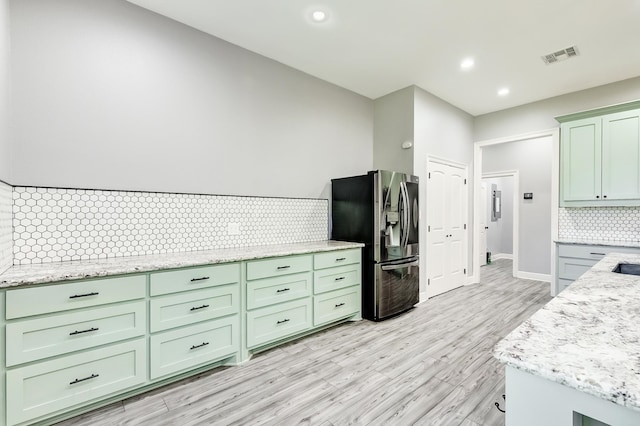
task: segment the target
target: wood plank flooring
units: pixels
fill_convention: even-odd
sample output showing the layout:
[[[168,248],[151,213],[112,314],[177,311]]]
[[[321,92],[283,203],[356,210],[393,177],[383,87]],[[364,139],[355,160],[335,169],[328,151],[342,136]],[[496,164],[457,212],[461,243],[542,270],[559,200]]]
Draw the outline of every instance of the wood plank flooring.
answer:
[[[495,408],[494,402],[504,403],[504,367],[491,356],[492,348],[500,339],[550,300],[548,283],[512,278],[510,260],[499,260],[481,269],[481,284],[459,288],[431,299],[401,316],[379,323],[363,321],[341,325],[258,355],[243,366],[217,369],[65,421],[61,425],[244,425],[399,425],[494,426],[504,424],[504,415]]]

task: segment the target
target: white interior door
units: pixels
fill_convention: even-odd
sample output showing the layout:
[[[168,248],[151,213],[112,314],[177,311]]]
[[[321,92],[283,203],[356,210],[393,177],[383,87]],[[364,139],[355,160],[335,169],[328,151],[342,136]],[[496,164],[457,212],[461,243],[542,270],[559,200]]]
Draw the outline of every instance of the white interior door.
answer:
[[[466,169],[430,161],[427,191],[427,256],[428,296],[432,297],[460,286],[464,284],[466,272],[466,223],[467,201]]]
[[[487,240],[487,231],[488,227],[487,222],[487,213],[488,191],[486,182],[482,182],[481,184],[479,213],[480,217],[480,223],[479,227],[480,237],[479,252],[480,262],[480,266],[486,266]]]

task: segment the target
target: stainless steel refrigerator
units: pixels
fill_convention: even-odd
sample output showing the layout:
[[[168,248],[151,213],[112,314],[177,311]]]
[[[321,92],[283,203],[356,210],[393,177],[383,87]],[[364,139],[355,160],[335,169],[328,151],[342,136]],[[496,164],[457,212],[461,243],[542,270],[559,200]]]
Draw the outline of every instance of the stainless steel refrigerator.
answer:
[[[375,321],[386,319],[412,308],[419,300],[419,231],[418,177],[398,172],[378,170],[372,171],[365,175],[336,179],[332,179],[332,239],[364,243],[362,269],[362,309],[363,317]]]

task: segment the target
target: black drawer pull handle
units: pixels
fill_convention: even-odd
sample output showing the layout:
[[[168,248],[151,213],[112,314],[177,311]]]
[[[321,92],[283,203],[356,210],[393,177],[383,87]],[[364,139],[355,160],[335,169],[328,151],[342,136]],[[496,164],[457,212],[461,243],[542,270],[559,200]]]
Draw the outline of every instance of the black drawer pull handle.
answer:
[[[283,292],[290,291],[290,288],[285,288],[283,289],[279,289],[275,292],[279,293]]]
[[[277,321],[277,324],[280,324],[285,323],[290,321],[291,320],[287,318],[287,319]]]
[[[189,281],[194,282],[201,281],[210,279],[210,277],[206,276],[204,277],[197,278],[193,278]]]
[[[195,349],[209,345],[209,342],[204,342],[201,344],[197,345],[193,345],[190,349],[191,350]]]
[[[286,266],[279,266],[278,265],[277,270],[283,270],[288,269],[291,267],[288,265]]]
[[[344,257],[340,257],[342,258],[337,258],[336,261],[343,261],[347,259]]]
[[[592,252],[589,254],[594,255],[599,255],[604,256],[607,254],[603,253]]]
[[[80,379],[76,379],[73,381],[68,384],[71,385],[72,385],[85,381],[99,377],[99,374],[91,374],[91,376],[84,378]]]
[[[69,297],[69,299],[72,299],[86,297],[99,295],[99,292],[89,292],[91,293],[81,294],[77,294]]]
[[[336,304],[335,307],[337,308],[345,305],[345,303],[338,303],[340,304]]]
[[[335,278],[335,281],[340,281],[345,279],[347,277],[342,276],[344,277],[341,277]]]
[[[202,309],[208,308],[211,305],[206,304],[198,307],[193,307],[189,310],[192,311],[196,311]]]
[[[86,330],[78,331],[77,330],[68,334],[71,336],[85,333],[97,331],[100,329],[98,328],[93,327],[91,328]]]

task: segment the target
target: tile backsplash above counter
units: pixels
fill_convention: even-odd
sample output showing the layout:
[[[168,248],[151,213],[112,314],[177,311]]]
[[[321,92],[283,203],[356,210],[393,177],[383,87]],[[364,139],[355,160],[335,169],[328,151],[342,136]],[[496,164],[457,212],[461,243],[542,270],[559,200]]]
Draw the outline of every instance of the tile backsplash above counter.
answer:
[[[606,241],[627,242],[631,243],[640,242],[640,207],[587,207],[583,208],[559,208],[559,240],[576,242],[585,241]]]
[[[326,240],[328,236],[328,200],[316,199],[279,198],[97,190],[10,186],[2,184],[0,188],[0,236],[2,260],[0,272],[9,266],[64,261],[102,259],[118,257],[222,249]],[[7,224],[3,213],[7,210],[14,218]],[[12,258],[6,259],[8,247],[12,247]],[[12,234],[6,229],[12,226]]]

